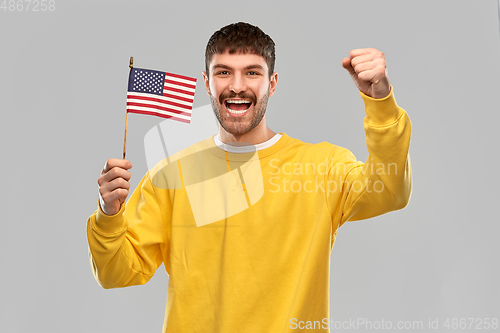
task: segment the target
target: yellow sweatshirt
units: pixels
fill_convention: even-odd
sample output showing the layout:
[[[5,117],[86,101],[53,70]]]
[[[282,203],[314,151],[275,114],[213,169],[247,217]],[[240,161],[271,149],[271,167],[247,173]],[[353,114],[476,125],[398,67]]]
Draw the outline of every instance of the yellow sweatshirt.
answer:
[[[145,284],[163,262],[169,281],[163,332],[217,332],[221,333],[248,332],[295,332],[300,330],[329,332],[329,290],[330,254],[339,228],[344,222],[365,219],[405,207],[411,195],[411,172],[408,152],[410,140],[411,124],[406,112],[397,105],[392,92],[385,99],[373,99],[361,93],[366,108],[365,127],[369,156],[366,163],[359,162],[347,149],[324,142],[317,144],[304,143],[285,134],[271,147],[247,153],[229,153],[216,146],[212,136],[161,162],[146,174],[127,202],[115,216],[105,215],[100,208],[87,220],[87,233],[91,265],[96,279],[103,289]]]

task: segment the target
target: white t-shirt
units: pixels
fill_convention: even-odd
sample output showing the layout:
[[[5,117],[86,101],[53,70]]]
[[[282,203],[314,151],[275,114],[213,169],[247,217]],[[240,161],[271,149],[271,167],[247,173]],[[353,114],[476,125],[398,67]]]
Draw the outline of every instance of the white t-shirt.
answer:
[[[272,138],[262,143],[256,145],[250,146],[249,145],[243,146],[235,146],[227,144],[221,141],[218,134],[214,136],[214,141],[217,146],[222,149],[230,153],[245,153],[252,152],[264,149],[270,147],[278,141],[283,135],[276,133]]]

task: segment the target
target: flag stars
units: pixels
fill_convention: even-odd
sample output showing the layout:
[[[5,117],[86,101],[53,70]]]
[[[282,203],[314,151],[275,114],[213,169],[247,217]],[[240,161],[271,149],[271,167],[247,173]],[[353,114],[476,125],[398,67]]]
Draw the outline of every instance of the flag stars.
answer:
[[[161,95],[163,91],[164,81],[163,83],[164,74],[155,71],[139,70],[134,71],[134,77],[132,89],[137,92],[150,93]]]

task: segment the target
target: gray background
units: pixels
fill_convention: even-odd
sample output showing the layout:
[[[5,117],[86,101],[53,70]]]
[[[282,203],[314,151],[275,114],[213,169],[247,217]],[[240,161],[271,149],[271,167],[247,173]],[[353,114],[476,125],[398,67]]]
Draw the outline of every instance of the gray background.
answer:
[[[210,103],[202,85],[203,55],[207,40],[214,31],[231,22],[246,21],[260,26],[277,44],[278,87],[268,106],[267,120],[270,128],[310,142],[328,141],[348,148],[362,161],[367,157],[363,124],[363,103],[348,74],[339,64],[352,48],[376,47],[386,54],[390,77],[398,104],[408,111],[413,125],[411,148],[414,188],[408,208],[367,221],[349,223],[340,229],[331,262],[330,316],[332,320],[417,321],[439,320],[440,326],[448,318],[500,318],[500,286],[498,202],[500,50],[497,1],[305,1],[301,2],[169,1],[56,1],[55,12],[0,11],[0,75],[2,203],[0,313],[0,332],[160,332],[163,323],[168,277],[162,266],[147,285],[106,291],[98,286],[91,272],[87,254],[86,221],[97,205],[97,178],[106,158],[121,158],[125,115],[125,100],[129,56],[134,56],[136,66],[198,77],[194,108]],[[143,136],[163,118],[130,114],[127,157],[133,164],[131,184],[134,188],[147,170]],[[361,326],[356,331],[370,331]]]

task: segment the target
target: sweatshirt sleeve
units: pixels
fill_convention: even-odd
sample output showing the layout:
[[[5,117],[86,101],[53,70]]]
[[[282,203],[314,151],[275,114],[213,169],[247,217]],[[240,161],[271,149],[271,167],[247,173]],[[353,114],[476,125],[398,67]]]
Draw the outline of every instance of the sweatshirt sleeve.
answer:
[[[365,112],[364,127],[366,135],[366,143],[369,155],[365,163],[358,161],[350,151],[346,150],[338,163],[334,164],[329,174],[341,183],[340,194],[336,201],[339,213],[334,216],[334,225],[340,226],[347,221],[353,221],[365,219],[403,208],[408,204],[412,189],[412,179],[409,155],[409,150],[411,131],[411,122],[406,112],[396,104],[392,86],[389,96],[382,99],[374,99],[360,92],[365,105]]]
[[[151,279],[157,269],[161,264],[166,253],[168,239],[165,226],[166,207],[160,205],[148,172],[134,191],[125,205],[123,203],[120,210],[116,215],[106,215],[101,209],[100,205],[94,214],[90,216],[87,222],[87,234],[89,249],[90,264],[97,282],[105,289],[144,284]]]

